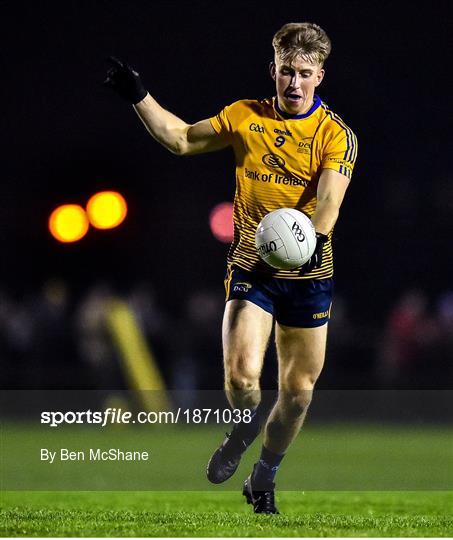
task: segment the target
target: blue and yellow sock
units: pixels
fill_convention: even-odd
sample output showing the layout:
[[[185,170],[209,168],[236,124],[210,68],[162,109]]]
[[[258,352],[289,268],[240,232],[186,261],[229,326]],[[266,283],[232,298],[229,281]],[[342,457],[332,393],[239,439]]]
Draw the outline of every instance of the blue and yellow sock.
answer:
[[[279,468],[281,462],[285,454],[277,454],[269,450],[263,446],[262,449],[259,461],[255,466],[252,477],[252,490],[265,491],[268,489],[273,489],[273,487],[275,476]]]

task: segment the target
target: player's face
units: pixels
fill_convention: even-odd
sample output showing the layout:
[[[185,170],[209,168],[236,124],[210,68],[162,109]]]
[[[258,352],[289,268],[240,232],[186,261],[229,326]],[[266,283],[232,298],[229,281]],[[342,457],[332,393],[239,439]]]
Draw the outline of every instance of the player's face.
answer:
[[[286,64],[277,58],[270,66],[271,76],[275,81],[279,107],[285,112],[289,114],[302,114],[308,111],[313,103],[315,89],[321,82],[324,76],[324,71],[320,65],[311,63],[302,59],[296,59],[290,64]]]

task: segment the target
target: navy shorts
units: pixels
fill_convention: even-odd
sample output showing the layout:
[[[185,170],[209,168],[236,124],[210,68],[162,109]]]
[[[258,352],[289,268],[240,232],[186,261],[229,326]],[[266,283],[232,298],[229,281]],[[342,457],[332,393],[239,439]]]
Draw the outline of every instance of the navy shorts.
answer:
[[[225,281],[226,295],[226,301],[236,299],[249,301],[257,305],[275,317],[277,322],[286,326],[308,328],[321,326],[329,321],[333,290],[333,278],[317,280],[313,279],[283,279],[244,270],[236,266],[229,268]]]

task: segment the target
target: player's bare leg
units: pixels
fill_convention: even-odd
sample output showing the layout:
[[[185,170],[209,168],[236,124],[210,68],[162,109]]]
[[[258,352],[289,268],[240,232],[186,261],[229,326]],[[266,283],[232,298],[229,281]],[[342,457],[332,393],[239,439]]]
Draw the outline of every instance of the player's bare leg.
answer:
[[[301,429],[312,397],[314,386],[321,372],[324,363],[327,335],[327,324],[314,328],[298,328],[283,326],[276,323],[276,340],[279,363],[279,397],[269,416],[265,427],[264,442],[260,458],[252,473],[245,482],[243,492],[248,502],[254,505],[255,512],[266,513],[278,513],[274,500],[274,478],[284,454]]]
[[[259,383],[264,357],[273,325],[273,316],[258,306],[245,300],[231,300],[226,303],[222,331],[225,378],[225,391],[231,407],[243,410],[248,408],[253,412],[252,421],[248,423],[237,424],[233,431],[215,452],[209,461],[207,468],[207,475],[209,480],[214,483],[221,483],[231,477],[239,464],[242,454],[256,437],[260,430],[259,420],[256,414],[256,409],[260,401],[260,387]]]
[[[279,397],[269,416],[265,429],[264,446],[274,453],[284,454],[289,446],[301,429],[312,397],[314,386],[321,372],[324,363],[327,337],[327,324],[314,328],[299,328],[283,326],[276,323],[276,341],[279,364]]]
[[[264,357],[273,325],[273,319],[271,315],[258,306],[245,300],[232,300],[226,303],[222,331],[225,380],[225,389],[228,400],[232,407],[242,409],[246,408],[255,409],[260,401],[260,388],[259,383]]]

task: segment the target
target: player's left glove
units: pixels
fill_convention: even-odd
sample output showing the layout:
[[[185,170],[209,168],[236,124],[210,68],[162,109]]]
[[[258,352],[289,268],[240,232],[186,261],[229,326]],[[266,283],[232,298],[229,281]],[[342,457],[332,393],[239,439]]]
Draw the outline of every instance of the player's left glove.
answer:
[[[312,255],[308,261],[300,268],[299,275],[307,274],[316,268],[320,268],[322,264],[323,254],[323,248],[328,239],[327,235],[320,233],[316,233],[316,246],[314,251]]]
[[[126,63],[114,57],[110,57],[109,60],[111,66],[107,73],[107,76],[103,84],[108,87],[113,89],[119,95],[134,105],[142,101],[147,94],[147,92],[142,83],[139,73]]]

